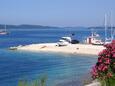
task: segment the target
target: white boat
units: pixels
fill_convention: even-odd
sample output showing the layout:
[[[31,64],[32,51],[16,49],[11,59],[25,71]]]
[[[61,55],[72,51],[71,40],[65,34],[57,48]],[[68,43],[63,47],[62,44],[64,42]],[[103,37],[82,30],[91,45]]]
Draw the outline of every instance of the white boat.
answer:
[[[107,44],[111,43],[114,38],[114,32],[112,26],[112,20],[111,23],[111,37],[108,38],[107,35],[107,28],[108,30],[107,21],[107,15],[105,13],[105,39],[104,44]],[[112,18],[111,17],[111,19],[112,19]]]
[[[85,43],[89,44],[98,45],[103,45],[104,43],[100,37],[100,35],[95,32],[92,32],[91,36],[87,37],[85,41]]]
[[[4,31],[0,31],[0,35],[6,35],[8,33]]]
[[[114,33],[115,33],[112,29],[112,24],[111,27],[111,37],[109,39],[107,36],[107,16],[105,14],[105,20],[104,24],[106,25],[104,25],[105,29],[104,27],[105,31],[105,35],[104,39],[105,37],[104,41],[102,41],[100,36],[99,35],[99,34],[92,32],[92,35],[88,37],[87,38],[85,42],[88,44],[94,44],[98,45],[107,44],[111,43],[114,38]],[[112,23],[112,22],[111,21],[111,23]]]
[[[2,30],[0,31],[0,35],[5,35],[9,33],[6,31],[6,24],[4,30]]]
[[[62,37],[59,41],[58,43],[57,41],[58,46],[66,46],[70,44],[78,44],[80,42],[78,40],[74,39],[73,39],[70,37]]]
[[[62,37],[57,44],[59,45],[57,46],[66,46],[70,44],[71,44],[72,39],[70,38],[72,37]]]

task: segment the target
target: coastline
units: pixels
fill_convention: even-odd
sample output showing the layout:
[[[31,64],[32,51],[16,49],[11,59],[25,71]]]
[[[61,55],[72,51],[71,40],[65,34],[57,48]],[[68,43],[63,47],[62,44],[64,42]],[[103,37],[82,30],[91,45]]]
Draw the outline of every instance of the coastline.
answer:
[[[30,51],[35,52],[54,52],[61,53],[76,54],[85,54],[94,55],[98,55],[98,53],[104,49],[106,49],[101,45],[96,45],[82,44],[70,44],[66,46],[58,46],[57,43],[45,43],[41,44],[33,44],[22,46],[20,46],[16,47],[16,50]]]

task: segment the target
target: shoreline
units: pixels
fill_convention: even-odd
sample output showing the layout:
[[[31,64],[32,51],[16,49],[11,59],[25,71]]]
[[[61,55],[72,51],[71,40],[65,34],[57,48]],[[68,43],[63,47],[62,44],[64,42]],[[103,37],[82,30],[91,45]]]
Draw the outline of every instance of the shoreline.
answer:
[[[94,55],[98,55],[98,53],[104,49],[106,49],[102,46],[104,45],[96,45],[82,44],[70,44],[66,46],[58,46],[57,43],[43,43],[41,44],[33,44],[22,46],[18,46],[14,48],[17,50],[29,51],[36,52],[48,52],[61,53],[76,54],[85,54]],[[13,51],[13,47],[10,48],[11,49],[12,48]]]

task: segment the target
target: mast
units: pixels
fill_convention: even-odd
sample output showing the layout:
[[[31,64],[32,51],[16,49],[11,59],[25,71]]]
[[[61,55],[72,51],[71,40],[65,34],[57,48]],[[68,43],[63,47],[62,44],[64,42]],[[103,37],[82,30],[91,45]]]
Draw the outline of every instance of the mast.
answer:
[[[107,39],[107,15],[105,13],[105,21],[104,19],[105,27],[105,43]]]
[[[110,23],[111,29],[111,42],[113,39],[113,34],[112,30],[113,32],[112,23],[112,13],[110,17],[110,21],[111,25]]]
[[[94,37],[94,29],[92,27],[91,32],[91,37]]]
[[[6,31],[6,25],[4,26],[5,28],[5,33]]]

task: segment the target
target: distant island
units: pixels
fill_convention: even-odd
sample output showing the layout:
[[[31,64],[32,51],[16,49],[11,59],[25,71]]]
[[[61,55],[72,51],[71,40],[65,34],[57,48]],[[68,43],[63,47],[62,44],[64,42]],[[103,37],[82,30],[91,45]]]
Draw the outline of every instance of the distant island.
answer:
[[[36,25],[31,25],[27,24],[23,24],[21,25],[6,25],[6,26],[8,29],[13,28],[22,28],[27,29],[31,28],[29,29],[36,28],[36,29],[39,28],[44,28],[42,29],[49,28],[61,28],[59,27],[48,26]],[[0,24],[0,29],[3,29],[5,26],[5,24]]]
[[[106,27],[102,26],[97,26],[93,27],[87,27],[90,29],[104,29]],[[111,29],[111,28],[115,29],[115,27],[111,27],[109,26],[106,28]]]
[[[32,29],[39,29],[40,28],[45,29],[49,29],[47,28],[52,29],[52,28],[59,29],[65,28],[68,29],[80,29],[78,28],[83,29],[93,29],[91,28],[96,29],[103,29],[104,27],[105,26],[101,26],[87,27],[80,26],[68,27],[64,27],[50,26],[36,25],[23,24],[19,25],[10,25],[0,24],[0,29],[4,29],[5,25],[8,29],[15,28],[19,28],[30,29],[34,28]],[[108,29],[112,28],[109,26],[108,25]],[[115,27],[112,27],[113,28],[115,29]]]

